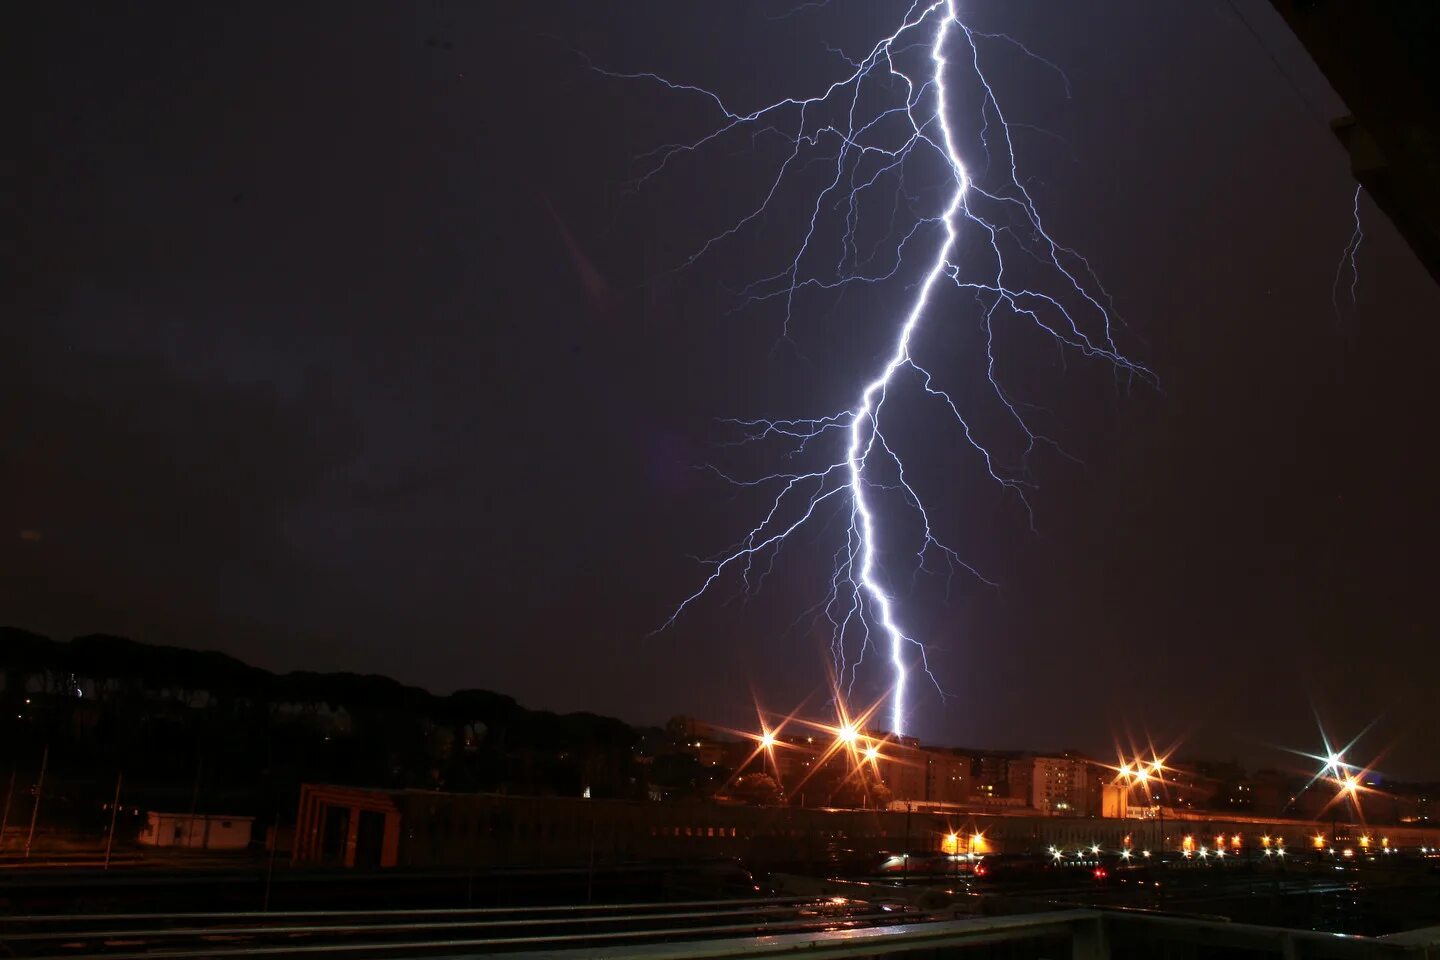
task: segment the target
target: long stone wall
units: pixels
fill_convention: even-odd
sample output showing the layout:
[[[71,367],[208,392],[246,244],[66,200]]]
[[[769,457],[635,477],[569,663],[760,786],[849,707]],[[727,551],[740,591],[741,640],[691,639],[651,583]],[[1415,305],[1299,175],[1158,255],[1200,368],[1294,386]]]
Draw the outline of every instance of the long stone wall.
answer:
[[[833,865],[836,869],[860,867],[886,854],[955,852],[1018,853],[1089,848],[1180,851],[1189,835],[1197,847],[1223,834],[1228,846],[1238,834],[1241,849],[1258,850],[1261,836],[1281,838],[1290,850],[1308,850],[1317,833],[1326,845],[1357,845],[1363,829],[1308,821],[1170,815],[1160,819],[1111,819],[894,811],[831,810],[703,804],[677,804],[417,791],[387,792],[309,787],[305,822],[322,829],[327,813],[319,804],[377,810],[367,797],[398,813],[398,825],[386,824],[386,862],[402,866],[519,865],[556,866],[662,859],[733,857],[761,867],[783,864]],[[1369,831],[1375,849],[1386,839],[1393,849],[1440,847],[1440,829],[1377,827]]]

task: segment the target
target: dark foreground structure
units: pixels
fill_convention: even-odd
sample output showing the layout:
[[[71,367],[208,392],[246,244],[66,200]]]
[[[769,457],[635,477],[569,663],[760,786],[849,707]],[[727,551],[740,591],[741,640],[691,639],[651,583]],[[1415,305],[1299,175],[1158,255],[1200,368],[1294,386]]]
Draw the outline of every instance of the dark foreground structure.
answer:
[[[1336,960],[1421,960],[1440,955],[1440,928],[1376,937],[1364,937],[1195,918],[1085,909],[1061,909],[1015,915],[954,917],[954,913],[842,898],[769,898],[753,900],[579,906],[561,912],[543,909],[243,914],[17,917],[0,930],[0,947],[18,956],[65,956],[229,958],[261,955],[342,958],[381,956],[389,958],[535,956],[556,960],[643,958],[650,960],[704,960],[740,957],[973,958],[1105,960],[1109,958],[1330,958]]]
[[[1274,5],[1352,113],[1333,120],[1332,127],[1350,157],[1353,174],[1402,234],[1436,281],[1440,283],[1440,71],[1434,56],[1440,41],[1440,5],[1430,0],[1271,0]]]

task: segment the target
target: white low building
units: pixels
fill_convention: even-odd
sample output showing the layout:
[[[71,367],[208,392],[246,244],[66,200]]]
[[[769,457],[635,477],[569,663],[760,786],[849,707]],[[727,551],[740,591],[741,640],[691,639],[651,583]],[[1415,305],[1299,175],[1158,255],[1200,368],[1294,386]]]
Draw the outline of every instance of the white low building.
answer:
[[[177,847],[218,850],[231,850],[244,849],[250,844],[254,818],[249,816],[205,814],[171,813],[151,811],[147,813],[147,821],[138,838],[139,844],[157,847]]]

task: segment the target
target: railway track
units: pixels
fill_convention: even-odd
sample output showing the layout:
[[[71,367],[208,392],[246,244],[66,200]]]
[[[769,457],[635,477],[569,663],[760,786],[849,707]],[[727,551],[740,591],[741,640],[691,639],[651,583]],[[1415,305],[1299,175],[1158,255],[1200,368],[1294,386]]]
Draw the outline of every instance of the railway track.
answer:
[[[511,907],[415,910],[45,915],[0,917],[0,956],[102,958],[176,958],[283,957],[366,958],[421,957],[461,951],[477,953],[610,947],[699,939],[853,929],[922,919],[902,909],[842,898],[806,898],[801,897],[611,905]]]

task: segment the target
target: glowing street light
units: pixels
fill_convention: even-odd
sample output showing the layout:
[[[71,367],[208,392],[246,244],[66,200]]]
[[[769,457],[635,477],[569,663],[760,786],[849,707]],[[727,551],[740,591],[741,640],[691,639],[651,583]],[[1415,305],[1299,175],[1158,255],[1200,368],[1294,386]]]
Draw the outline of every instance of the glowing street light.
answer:
[[[767,750],[773,749],[776,744],[776,738],[773,732],[765,729],[760,738],[760,743],[763,748]]]

